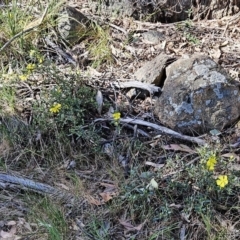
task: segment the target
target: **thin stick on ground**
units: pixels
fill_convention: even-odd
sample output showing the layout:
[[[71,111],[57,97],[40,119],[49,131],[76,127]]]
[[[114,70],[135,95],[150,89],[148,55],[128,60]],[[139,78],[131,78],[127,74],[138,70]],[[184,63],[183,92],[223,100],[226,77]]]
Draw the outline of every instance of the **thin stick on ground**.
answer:
[[[196,143],[201,146],[202,146],[206,145],[206,141],[197,137],[194,137],[181,134],[166,127],[161,126],[145,121],[137,119],[128,118],[124,119],[121,118],[119,121],[121,122],[119,123],[135,124],[150,127],[159,131],[167,135],[169,135],[175,138]],[[112,121],[112,119],[99,118],[94,120],[94,123],[101,121]]]
[[[168,128],[155,124],[141,120],[137,119],[127,118],[125,119],[120,119],[120,123],[136,124],[145,126],[150,127],[159,131],[160,131],[165,134],[173,136],[175,138],[184,140],[193,142],[198,144],[199,145],[204,145],[206,144],[205,140],[199,139],[201,138],[193,137],[181,134]]]

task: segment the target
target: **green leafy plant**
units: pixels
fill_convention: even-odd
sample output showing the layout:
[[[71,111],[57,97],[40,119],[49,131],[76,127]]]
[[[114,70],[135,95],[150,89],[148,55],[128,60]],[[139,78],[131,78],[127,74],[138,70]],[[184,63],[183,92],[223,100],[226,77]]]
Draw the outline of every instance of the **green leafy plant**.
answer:
[[[185,33],[185,36],[188,41],[196,45],[198,45],[200,43],[198,38],[192,34],[190,33]]]
[[[35,107],[36,115],[35,124],[41,126],[49,128],[52,126],[56,126],[60,129],[65,129],[67,134],[74,133],[69,129],[74,129],[79,126],[83,126],[85,122],[85,115],[89,115],[96,110],[95,96],[95,92],[88,87],[82,84],[81,80],[77,80],[78,76],[76,76],[66,81],[60,76],[56,76],[56,84],[49,90],[45,90],[41,95],[41,103],[36,103]]]

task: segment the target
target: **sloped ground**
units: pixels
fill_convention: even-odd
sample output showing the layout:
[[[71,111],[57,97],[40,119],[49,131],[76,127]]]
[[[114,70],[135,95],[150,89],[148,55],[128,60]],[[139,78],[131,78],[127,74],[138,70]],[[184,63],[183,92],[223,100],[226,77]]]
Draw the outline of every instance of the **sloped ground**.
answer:
[[[235,80],[239,80],[239,15],[219,20],[193,22],[189,20],[183,22],[168,24],[141,22],[126,18],[111,19],[107,22],[97,16],[92,15],[87,3],[74,3],[84,7],[82,12],[98,23],[81,41],[72,46],[62,40],[55,27],[59,10],[57,2],[52,1],[45,16],[37,23],[32,20],[40,17],[46,8],[46,4],[42,2],[35,6],[13,3],[1,9],[1,67],[1,138],[0,153],[1,173],[19,177],[17,182],[1,180],[0,209],[0,238],[6,239],[169,239],[238,239],[240,234],[239,215],[239,128],[237,124],[221,133],[210,133],[199,137],[209,143],[205,146],[198,146],[192,143],[179,141],[171,136],[141,125],[121,123],[121,118],[130,117],[161,125],[152,113],[154,98],[138,99],[129,100],[128,91],[116,88],[113,82],[131,80],[135,71],[146,61],[151,59],[163,51],[175,57],[187,54],[204,53],[210,56],[227,70]],[[151,44],[148,38],[143,38],[143,33],[151,30],[157,30],[162,33],[162,38],[157,44]],[[51,41],[61,48],[76,65],[70,63],[57,48],[49,46],[45,36],[52,36]],[[3,45],[24,29],[30,29],[28,34],[19,36],[4,49]],[[40,182],[52,187],[50,194],[40,189]],[[24,182],[25,178],[35,180],[35,189]]]

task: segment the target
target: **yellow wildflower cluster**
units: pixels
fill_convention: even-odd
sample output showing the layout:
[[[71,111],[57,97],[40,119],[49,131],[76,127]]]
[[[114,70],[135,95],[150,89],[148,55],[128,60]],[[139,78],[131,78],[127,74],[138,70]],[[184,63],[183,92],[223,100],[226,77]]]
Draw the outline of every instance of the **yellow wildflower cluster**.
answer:
[[[18,76],[20,80],[25,81],[27,80],[29,76],[36,68],[36,64],[32,63],[29,63],[26,67],[27,72],[24,74]],[[43,56],[42,58],[36,50],[30,50],[29,55],[30,58],[34,60],[38,59],[39,64],[42,64],[43,60]]]
[[[58,113],[61,109],[61,104],[60,103],[56,103],[50,108],[50,112],[53,113]]]
[[[21,81],[26,81],[27,80],[29,76],[33,71],[36,67],[36,65],[31,63],[30,63],[26,66],[27,72],[28,73],[24,74],[18,76]]]
[[[121,115],[121,113],[119,112],[115,112],[114,114],[113,112],[113,117],[114,121],[118,121],[120,119]]]
[[[26,68],[29,72],[32,72],[36,67],[36,65],[31,63],[29,63]]]
[[[112,116],[114,120],[114,125],[117,126],[118,126],[119,121],[121,116],[121,113],[120,112],[116,112],[112,114]]]
[[[28,79],[29,75],[27,74],[21,74],[23,75],[19,75],[19,79],[23,81],[26,81]]]
[[[217,159],[215,154],[211,154],[211,155],[208,159],[206,163],[206,166],[207,170],[212,171],[214,171],[215,167],[215,166],[217,163]],[[227,175],[219,175],[216,181],[217,186],[221,187],[219,188],[224,188],[228,183],[228,179]]]
[[[215,153],[214,155],[213,153],[209,158],[206,164],[206,166],[209,171],[213,171],[217,162],[216,157]]]
[[[39,64],[42,64],[43,62],[43,57],[38,56],[38,58],[37,56]]]
[[[224,188],[228,183],[228,179],[227,175],[219,175],[217,181],[216,179],[216,183],[220,188]]]

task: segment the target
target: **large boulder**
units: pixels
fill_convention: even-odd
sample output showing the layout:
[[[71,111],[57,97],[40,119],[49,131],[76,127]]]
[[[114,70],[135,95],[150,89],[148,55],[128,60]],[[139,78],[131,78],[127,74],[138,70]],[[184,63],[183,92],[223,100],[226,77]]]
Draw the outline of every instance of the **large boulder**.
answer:
[[[179,59],[167,67],[166,72],[166,79],[163,88],[162,94],[155,103],[155,113],[163,124],[173,129],[183,133],[204,133],[210,130],[215,129],[220,130],[234,123],[240,116],[240,95],[239,82],[232,80],[224,70],[216,63],[208,57],[199,55],[186,59]]]

